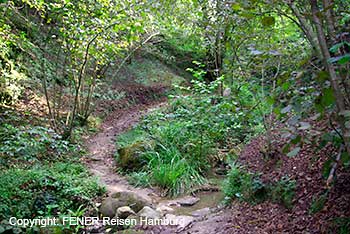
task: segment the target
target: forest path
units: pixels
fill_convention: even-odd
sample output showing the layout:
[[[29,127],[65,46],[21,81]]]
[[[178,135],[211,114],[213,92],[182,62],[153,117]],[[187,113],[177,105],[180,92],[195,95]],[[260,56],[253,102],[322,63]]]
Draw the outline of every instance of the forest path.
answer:
[[[99,177],[100,181],[106,188],[109,195],[122,191],[132,191],[147,199],[151,199],[150,195],[155,195],[154,190],[147,188],[136,188],[128,184],[128,183],[125,177],[120,175],[117,171],[117,166],[115,162],[114,156],[116,149],[115,140],[118,135],[126,131],[137,124],[144,115],[166,104],[165,100],[145,104],[141,104],[115,111],[108,115],[102,124],[100,132],[86,140],[86,146],[89,152],[89,154],[85,161],[88,168],[95,176]]]
[[[126,178],[118,173],[118,166],[115,161],[114,156],[116,149],[115,141],[117,136],[125,132],[137,124],[141,118],[154,110],[166,105],[167,101],[155,101],[151,103],[138,105],[112,112],[104,121],[100,128],[100,132],[90,137],[85,143],[89,153],[85,159],[85,163],[91,172],[100,179],[100,182],[107,188],[108,197],[117,192],[133,192],[145,199],[155,206],[167,206],[170,204],[175,204],[180,200],[189,198],[187,196],[176,198],[168,198],[162,197],[160,193],[157,189],[147,188],[138,188],[129,184]],[[199,233],[208,233],[202,227],[212,230],[217,230],[221,228],[217,220],[211,221],[216,215],[212,214],[207,218],[203,219],[206,214],[201,215],[182,228],[175,226],[149,226],[145,231],[142,226],[140,230],[143,234],[153,233],[151,234],[187,233],[185,230],[192,230]],[[194,205],[189,207],[173,207],[176,215],[184,215],[190,218],[193,211],[197,211],[215,208],[217,204],[221,199],[221,193],[210,191],[196,194],[200,201]],[[105,233],[102,229],[100,233]]]

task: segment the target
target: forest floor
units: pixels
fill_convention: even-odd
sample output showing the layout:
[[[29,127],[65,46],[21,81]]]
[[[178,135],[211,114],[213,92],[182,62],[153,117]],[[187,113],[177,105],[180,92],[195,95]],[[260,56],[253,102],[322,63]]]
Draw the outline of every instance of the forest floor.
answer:
[[[210,208],[210,212],[195,218],[191,224],[182,229],[172,226],[150,226],[136,227],[124,233],[164,234],[177,233],[187,234],[192,233],[204,234],[219,233],[223,234],[236,233],[251,234],[258,233],[333,233],[343,225],[348,226],[350,211],[350,176],[346,170],[339,169],[338,178],[332,188],[326,187],[322,172],[322,167],[330,155],[336,154],[331,147],[327,147],[321,151],[317,151],[313,145],[305,144],[297,157],[287,157],[280,152],[283,147],[284,143],[280,136],[280,129],[284,127],[280,125],[275,133],[275,154],[266,159],[261,151],[265,141],[264,136],[255,137],[245,146],[238,159],[239,164],[244,166],[249,172],[261,174],[262,183],[267,183],[279,181],[286,176],[290,179],[296,181],[295,195],[293,199],[293,207],[289,209],[277,202],[267,200],[261,203],[253,204],[234,200],[229,207],[224,208],[218,207],[221,193],[208,192],[199,196],[201,200],[198,205],[187,209],[174,210],[176,215],[190,215],[193,211]],[[116,137],[136,125],[144,115],[167,104],[163,94],[167,88],[159,85],[151,86],[128,84],[119,84],[111,88],[117,92],[125,91],[126,97],[121,101],[97,103],[96,112],[104,112],[112,107],[112,111],[108,112],[102,124],[98,133],[88,138],[85,142],[89,153],[83,160],[92,173],[100,178],[101,183],[105,185],[109,196],[115,192],[126,191],[136,193],[156,205],[162,203],[171,203],[171,198],[164,198],[158,188],[137,188],[129,184],[125,176],[118,173],[118,166],[115,161],[114,156],[116,149]],[[126,104],[124,100],[134,100],[130,103]]]
[[[316,156],[310,147],[305,147],[301,153],[302,157],[288,158],[278,155],[272,160],[261,160],[262,155],[260,151],[261,145],[264,141],[262,137],[256,137],[246,146],[238,161],[252,171],[260,172],[264,181],[275,180],[287,174],[293,179],[298,180],[293,209],[288,209],[279,204],[268,201],[257,204],[250,204],[242,202],[234,201],[229,208],[220,209],[194,220],[185,230],[179,230],[171,226],[158,226],[136,227],[137,233],[165,233],[197,233],[201,234],[220,233],[224,234],[233,233],[333,233],[328,231],[333,221],[333,217],[346,217],[350,210],[349,204],[350,199],[348,195],[342,196],[344,190],[350,187],[349,175],[340,174],[341,182],[337,183],[331,191],[327,192],[328,200],[323,204],[324,208],[316,214],[312,214],[310,206],[315,198],[320,197],[327,191],[320,171],[327,155],[332,152],[321,152]],[[141,118],[149,112],[166,104],[164,99],[147,102],[127,108],[117,110],[108,115],[102,125],[99,133],[91,137],[86,143],[90,153],[86,163],[92,173],[100,178],[101,182],[105,185],[109,194],[121,191],[127,191],[134,192],[149,200],[154,204],[165,200],[156,188],[136,188],[128,184],[126,178],[117,173],[118,168],[113,157],[116,149],[115,142],[116,137],[138,123]],[[276,147],[282,147],[282,141]],[[309,181],[315,181],[311,185]]]

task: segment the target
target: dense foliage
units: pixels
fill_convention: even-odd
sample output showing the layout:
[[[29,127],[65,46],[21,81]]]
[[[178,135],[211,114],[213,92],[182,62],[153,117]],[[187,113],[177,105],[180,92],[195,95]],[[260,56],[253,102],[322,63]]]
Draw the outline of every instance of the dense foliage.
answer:
[[[267,162],[274,161],[276,155],[286,157],[305,157],[300,153],[308,145],[315,155],[323,149],[329,150],[321,173],[325,180],[325,191],[313,200],[309,214],[314,214],[321,210],[336,180],[339,168],[349,170],[350,160],[350,0],[237,0],[233,1],[215,0],[163,0],[159,1],[139,0],[25,0],[11,1],[0,1],[0,109],[0,151],[1,189],[0,218],[4,219],[10,216],[29,217],[68,213],[70,209],[80,209],[83,203],[89,202],[103,191],[78,160],[82,153],[78,150],[87,126],[92,122],[95,132],[102,117],[97,104],[107,103],[107,108],[115,109],[109,102],[129,99],[124,107],[137,104],[126,88],[115,90],[115,84],[140,88],[172,85],[168,105],[148,115],[136,127],[116,138],[117,152],[115,158],[130,182],[138,186],[159,186],[166,194],[177,195],[188,192],[197,186],[205,184],[213,172],[227,175],[223,187],[227,202],[237,198],[244,201],[258,202],[269,199],[291,209],[295,192],[298,188],[297,182],[286,175],[276,183],[264,184],[259,175],[236,163],[242,147],[258,134],[263,134],[261,152]],[[24,121],[15,121],[8,116],[15,111]],[[39,114],[32,110],[33,102],[43,107]],[[37,115],[35,121],[27,116]]]
[[[93,206],[90,200],[104,193],[104,189],[98,183],[97,178],[91,177],[86,169],[77,159],[80,157],[77,145],[73,145],[64,140],[51,129],[37,126],[26,126],[17,127],[5,123],[0,126],[1,131],[0,138],[0,153],[1,159],[0,163],[1,175],[0,181],[1,185],[0,194],[0,230],[5,231],[21,232],[21,230],[13,226],[9,225],[7,221],[11,217],[23,218],[70,215],[73,212]]]
[[[187,92],[187,95],[177,94],[170,95],[170,103],[166,109],[149,115],[133,130],[117,138],[117,144],[120,149],[117,159],[125,170],[138,169],[131,174],[131,181],[138,185],[146,185],[153,184],[161,187],[173,195],[186,192],[191,188],[204,182],[205,176],[209,174],[212,166],[217,163],[227,163],[227,159],[217,157],[217,150],[248,141],[250,137],[263,129],[258,111],[251,108],[252,94],[248,89],[242,89],[240,96],[244,101],[240,102],[234,97],[223,97],[214,93],[222,79],[206,84],[203,76],[204,72],[200,69],[191,69],[195,77],[192,88],[176,86],[179,93]],[[138,157],[137,161],[142,165],[137,168],[132,162],[134,157]],[[256,113],[256,118],[247,118],[248,114],[254,117]]]

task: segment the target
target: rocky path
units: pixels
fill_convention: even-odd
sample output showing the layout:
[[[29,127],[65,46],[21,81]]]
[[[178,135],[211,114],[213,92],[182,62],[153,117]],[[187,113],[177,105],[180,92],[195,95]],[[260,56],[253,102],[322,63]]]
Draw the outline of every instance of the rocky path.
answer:
[[[181,225],[174,226],[167,226],[135,227],[142,233],[178,233],[186,231],[193,227],[196,233],[201,233],[201,222],[205,221],[207,216],[211,215],[213,209],[207,206],[215,207],[216,203],[213,199],[214,194],[210,192],[207,194],[198,195],[198,197],[186,196],[175,199],[168,199],[161,197],[160,193],[155,189],[149,188],[136,188],[128,184],[126,178],[117,173],[117,166],[114,159],[114,155],[116,148],[115,141],[117,136],[126,131],[137,124],[143,116],[152,111],[167,104],[164,102],[154,102],[150,104],[138,105],[122,110],[118,110],[110,114],[105,120],[101,127],[101,131],[86,141],[86,146],[90,153],[85,160],[86,165],[93,174],[99,178],[106,188],[108,197],[103,200],[99,211],[105,216],[110,216],[110,217],[136,214],[140,216],[164,218],[175,221]],[[103,226],[97,227],[98,233],[105,233]],[[135,206],[129,205],[129,203],[137,204]],[[121,211],[125,212],[120,215]]]
[[[155,102],[148,105],[137,105],[124,110],[117,110],[109,115],[101,126],[101,131],[97,134],[91,137],[86,143],[88,149],[90,153],[88,158],[86,159],[86,163],[91,172],[95,175],[100,178],[100,180],[105,186],[109,195],[122,191],[133,191],[147,199],[151,200],[154,195],[154,191],[150,189],[141,189],[130,186],[125,178],[117,173],[117,169],[114,157],[116,136],[126,131],[138,123],[142,116],[166,104],[165,102]]]

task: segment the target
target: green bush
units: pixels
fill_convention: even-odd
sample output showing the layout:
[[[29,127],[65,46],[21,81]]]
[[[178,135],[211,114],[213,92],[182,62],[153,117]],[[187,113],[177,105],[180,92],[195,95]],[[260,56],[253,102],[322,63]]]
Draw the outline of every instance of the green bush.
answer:
[[[288,177],[287,176],[283,177],[271,187],[271,197],[274,202],[278,202],[283,204],[286,208],[291,209],[293,205],[293,199],[295,194],[296,184],[296,180],[292,180]]]
[[[236,198],[240,200],[252,202],[258,201],[262,201],[266,196],[266,187],[259,179],[257,175],[250,173],[246,171],[240,166],[236,164],[232,164],[231,167],[223,184],[223,191],[225,195],[225,202],[228,203],[233,199]]]
[[[151,185],[150,181],[150,177],[148,173],[143,171],[138,171],[140,172],[133,172],[129,174],[127,178],[129,183],[137,187],[147,187]]]
[[[168,195],[175,195],[183,193],[187,191],[196,185],[201,184],[205,182],[205,180],[200,172],[201,168],[199,163],[196,163],[183,155],[179,152],[177,148],[173,146],[168,148],[164,146],[158,146],[158,148],[156,147],[154,151],[150,151],[145,153],[149,159],[149,163],[147,166],[147,170],[151,172],[150,175],[151,183],[152,183],[164,189],[168,190]]]
[[[215,92],[224,78],[223,77],[209,84],[205,83],[203,78],[204,72],[191,69],[196,80],[192,82],[193,87],[185,87],[175,86],[181,90],[189,91],[192,95],[170,96],[170,102],[167,108],[153,113],[144,118],[138,126],[130,131],[118,137],[117,142],[118,147],[126,149],[138,142],[153,142],[140,154],[139,150],[135,157],[141,157],[144,163],[142,168],[136,168],[136,172],[144,172],[150,177],[148,182],[167,190],[169,194],[174,195],[188,191],[192,187],[205,182],[205,176],[215,162],[218,148],[224,148],[233,141],[242,142],[254,134],[255,126],[259,126],[254,120],[246,117],[249,112],[244,111],[241,104],[230,98],[218,96]],[[140,179],[139,183],[134,180],[135,184],[145,184],[144,177],[134,176],[133,179]],[[254,189],[258,191],[263,186],[258,180],[254,182]],[[124,156],[116,154],[116,160],[122,165]],[[119,153],[126,152],[120,149]]]
[[[117,144],[117,148],[122,148],[126,146],[128,146],[135,143],[136,142],[144,142],[149,140],[147,137],[146,133],[142,130],[140,126],[136,126],[130,130],[118,136],[118,139],[116,143]]]
[[[175,84],[180,84],[184,82],[184,78],[177,75],[171,70],[161,62],[155,59],[148,58],[147,60],[134,60],[128,65],[126,67],[130,72],[132,77],[135,77],[135,81],[140,84],[147,86],[150,86],[158,84],[168,85]]]
[[[0,166],[9,167],[14,163],[18,164],[19,162],[24,163],[42,160],[51,160],[58,159],[68,152],[74,146],[69,144],[69,142],[62,140],[61,136],[56,134],[53,130],[41,126],[27,127],[22,126],[20,127],[15,127],[9,124],[4,124],[0,126],[0,153],[1,157]]]
[[[231,167],[223,184],[223,191],[225,195],[225,201],[228,205],[234,198],[244,201],[251,202],[260,202],[269,199],[274,202],[283,204],[286,208],[291,209],[293,205],[293,200],[295,193],[296,185],[296,181],[292,180],[287,177],[283,177],[282,179],[275,183],[266,184],[262,183],[258,176],[254,174],[248,172],[242,167],[236,164],[232,164]]]
[[[68,213],[68,210],[72,210],[77,209],[80,205],[88,206],[91,199],[103,193],[104,189],[98,185],[97,180],[89,175],[87,171],[81,164],[67,163],[55,163],[55,164],[29,169],[10,169],[2,171],[2,175],[0,178],[0,219],[7,219],[12,216],[19,218],[31,218],[36,216],[61,214]]]
[[[22,72],[16,57],[19,56],[13,51],[19,48],[17,44],[18,39],[20,38],[11,32],[11,27],[3,22],[1,19],[0,34],[0,104],[11,104],[15,102],[19,97],[24,88],[23,82],[28,77]]]

